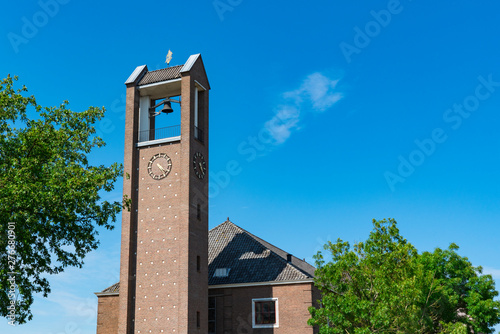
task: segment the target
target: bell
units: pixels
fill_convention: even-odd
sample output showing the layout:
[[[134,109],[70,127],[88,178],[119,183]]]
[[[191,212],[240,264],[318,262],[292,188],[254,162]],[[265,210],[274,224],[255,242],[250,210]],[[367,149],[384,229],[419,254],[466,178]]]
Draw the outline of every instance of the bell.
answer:
[[[173,110],[171,106],[171,102],[170,101],[166,101],[164,104],[164,106],[162,110],[160,111],[167,114],[174,112],[173,111]]]

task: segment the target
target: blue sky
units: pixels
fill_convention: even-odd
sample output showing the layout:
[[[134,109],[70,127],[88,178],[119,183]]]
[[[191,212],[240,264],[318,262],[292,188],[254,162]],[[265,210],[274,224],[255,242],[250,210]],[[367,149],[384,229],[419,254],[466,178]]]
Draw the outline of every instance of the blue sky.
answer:
[[[167,50],[173,50],[172,65],[183,64],[191,54],[201,53],[210,79],[210,228],[229,218],[241,227],[309,262],[327,240],[364,241],[371,229],[371,218],[395,217],[403,235],[421,251],[458,243],[462,254],[500,280],[500,225],[499,155],[500,89],[498,2],[466,0],[438,3],[427,0],[372,1],[368,4],[339,1],[261,1],[257,0],[147,1],[43,0],[5,3],[0,14],[0,77],[16,74],[43,106],[53,106],[69,99],[72,110],[84,110],[90,106],[104,106],[109,111],[97,127],[108,146],[91,154],[95,164],[123,161],[124,107],[125,81],[136,66],[147,64],[150,70],[164,67]],[[92,294],[119,280],[120,221],[114,231],[102,231],[100,249],[89,255],[83,269],[72,269],[52,279],[52,293],[48,299],[38,298],[33,306],[34,321],[14,328],[0,323],[0,333],[39,334],[95,334],[97,298]],[[106,199],[121,198],[121,182]]]

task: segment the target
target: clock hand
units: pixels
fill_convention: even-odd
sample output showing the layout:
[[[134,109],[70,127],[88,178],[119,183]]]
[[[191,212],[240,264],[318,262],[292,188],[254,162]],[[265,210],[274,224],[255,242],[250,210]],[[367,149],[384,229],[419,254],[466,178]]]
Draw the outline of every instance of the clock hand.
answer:
[[[158,163],[157,164],[158,168],[164,173],[166,172],[164,168]]]
[[[203,167],[201,163],[202,162],[199,162],[200,170],[203,174],[204,172],[203,171]]]

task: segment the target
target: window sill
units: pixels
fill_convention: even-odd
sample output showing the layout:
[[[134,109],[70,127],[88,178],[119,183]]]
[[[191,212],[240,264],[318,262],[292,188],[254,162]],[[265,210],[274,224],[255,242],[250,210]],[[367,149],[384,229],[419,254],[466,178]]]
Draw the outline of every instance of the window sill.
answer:
[[[136,147],[141,147],[154,145],[164,143],[180,141],[181,140],[181,136],[175,136],[177,137],[172,137],[154,140],[138,142],[136,145]]]

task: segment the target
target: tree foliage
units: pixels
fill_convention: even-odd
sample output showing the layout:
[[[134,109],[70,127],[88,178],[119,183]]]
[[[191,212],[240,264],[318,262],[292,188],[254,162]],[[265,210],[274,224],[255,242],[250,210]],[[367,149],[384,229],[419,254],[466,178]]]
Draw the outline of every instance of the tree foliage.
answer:
[[[10,303],[8,277],[15,277],[16,291],[16,322],[23,323],[32,319],[31,307],[34,293],[41,293],[46,297],[51,290],[47,275],[60,273],[68,266],[81,267],[86,254],[98,246],[96,226],[112,229],[116,216],[122,209],[122,203],[103,201],[99,193],[112,191],[114,183],[123,171],[120,164],[94,166],[89,163],[88,156],[92,149],[104,145],[103,140],[95,135],[94,124],[104,116],[104,108],[91,108],[82,112],[74,112],[68,109],[66,101],[58,107],[40,107],[33,96],[26,96],[27,88],[14,89],[14,82],[17,78],[8,77],[0,81],[0,250],[0,315],[7,316]],[[8,240],[15,239],[15,250],[9,247]],[[30,119],[31,112],[37,116]]]
[[[377,221],[373,220],[374,227],[367,240],[352,245],[339,239],[336,243],[328,242],[324,247],[331,257],[331,261],[327,262],[321,252],[315,255],[317,268],[315,282],[322,295],[317,307],[310,307],[311,318],[308,324],[319,326],[321,334],[340,333],[362,334],[375,333],[493,333],[492,326],[500,322],[500,302],[493,300],[499,293],[495,290],[494,281],[490,275],[482,275],[482,268],[473,266],[468,259],[457,254],[458,246],[452,243],[446,251],[438,248],[433,252],[418,253],[415,247],[400,235],[395,219]]]

